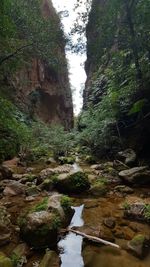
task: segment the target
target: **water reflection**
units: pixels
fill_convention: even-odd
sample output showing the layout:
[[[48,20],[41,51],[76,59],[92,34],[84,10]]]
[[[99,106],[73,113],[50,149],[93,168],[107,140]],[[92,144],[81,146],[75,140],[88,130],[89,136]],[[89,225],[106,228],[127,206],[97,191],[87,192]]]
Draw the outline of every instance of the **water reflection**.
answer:
[[[60,255],[61,261],[61,267],[84,267],[84,264],[83,259],[81,254],[82,250],[82,245],[83,237],[77,235],[73,233],[69,233],[66,237],[59,242],[58,246],[61,251]],[[73,208],[75,211],[75,213],[70,224],[71,227],[76,226],[81,226],[85,223],[84,222],[82,218],[82,213],[84,206],[85,205],[82,205],[78,207],[73,207]]]

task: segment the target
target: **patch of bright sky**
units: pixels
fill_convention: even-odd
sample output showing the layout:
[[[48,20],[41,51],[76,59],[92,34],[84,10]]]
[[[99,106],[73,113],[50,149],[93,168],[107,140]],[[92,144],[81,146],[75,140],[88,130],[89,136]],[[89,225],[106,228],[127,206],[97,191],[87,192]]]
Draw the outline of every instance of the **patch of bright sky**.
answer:
[[[86,79],[86,74],[84,68],[84,63],[86,60],[86,53],[80,54],[71,53],[70,51],[66,50],[66,56],[68,61],[69,71],[69,76],[71,87],[73,91],[73,95],[74,111],[75,115],[78,115],[80,112],[83,104],[82,93]],[[85,3],[84,3],[79,7],[77,11],[74,10],[75,5],[77,4],[77,0],[52,0],[54,6],[58,13],[59,12],[64,11],[68,11],[68,16],[64,17],[62,17],[61,21],[63,25],[65,34],[68,35],[73,27],[75,21],[77,17],[77,12],[84,11],[85,11]],[[81,37],[76,34],[72,37],[73,42],[76,42],[77,38]],[[86,40],[85,36],[82,36],[84,42],[86,42]]]

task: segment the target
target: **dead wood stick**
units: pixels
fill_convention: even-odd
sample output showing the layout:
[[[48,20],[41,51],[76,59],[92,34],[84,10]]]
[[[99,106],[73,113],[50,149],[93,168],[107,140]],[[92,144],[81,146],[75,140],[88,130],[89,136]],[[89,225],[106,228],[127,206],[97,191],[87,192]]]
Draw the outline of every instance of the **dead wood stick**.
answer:
[[[111,242],[104,240],[100,238],[94,236],[88,235],[82,232],[69,228],[68,231],[84,237],[85,238],[95,242],[102,243],[106,245],[108,245],[116,248],[120,248],[120,246]]]

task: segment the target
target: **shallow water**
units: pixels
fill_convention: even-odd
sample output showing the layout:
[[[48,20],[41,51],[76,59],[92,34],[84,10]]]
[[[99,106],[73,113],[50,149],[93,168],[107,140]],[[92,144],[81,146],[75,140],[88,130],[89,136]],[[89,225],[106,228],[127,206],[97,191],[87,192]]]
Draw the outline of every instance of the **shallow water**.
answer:
[[[61,267],[84,267],[84,264],[82,254],[82,247],[83,237],[77,235],[73,233],[69,233],[66,237],[59,242],[58,247],[60,249]],[[82,213],[84,206],[85,205],[82,205],[78,207],[73,207],[73,208],[75,211],[75,213],[70,224],[70,227],[77,226],[83,226],[84,222],[82,218]]]

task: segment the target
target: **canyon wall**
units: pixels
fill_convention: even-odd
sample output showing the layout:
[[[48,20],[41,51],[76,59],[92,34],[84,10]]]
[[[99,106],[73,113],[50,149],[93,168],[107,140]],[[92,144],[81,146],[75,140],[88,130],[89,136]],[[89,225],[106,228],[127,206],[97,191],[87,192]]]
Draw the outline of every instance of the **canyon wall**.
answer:
[[[71,91],[68,76],[67,62],[65,56],[65,42],[62,31],[59,34],[59,39],[55,45],[55,41],[51,36],[44,36],[42,40],[37,40],[37,44],[41,49],[40,45],[44,47],[44,39],[45,37],[48,44],[48,37],[51,43],[54,42],[53,46],[53,50],[51,52],[51,46],[47,48],[47,58],[44,54],[43,50],[41,54],[36,51],[36,46],[33,42],[34,49],[29,50],[28,54],[24,56],[24,60],[23,64],[18,67],[16,71],[13,75],[7,75],[7,81],[10,87],[11,87],[10,91],[11,97],[13,101],[21,111],[26,113],[30,118],[35,119],[39,119],[49,124],[58,123],[62,125],[67,129],[71,129],[73,126],[73,108]],[[42,0],[41,7],[41,18],[45,20],[45,23],[50,20],[54,25],[51,31],[54,31],[53,35],[58,31],[59,33],[61,27],[59,18],[52,4],[51,0]],[[52,61],[49,57],[50,52],[52,55]],[[35,26],[34,31],[37,30]],[[8,96],[9,94],[8,89],[7,91]],[[41,25],[44,23],[42,20]],[[31,25],[34,23],[32,21]],[[56,62],[55,64],[52,62]]]

